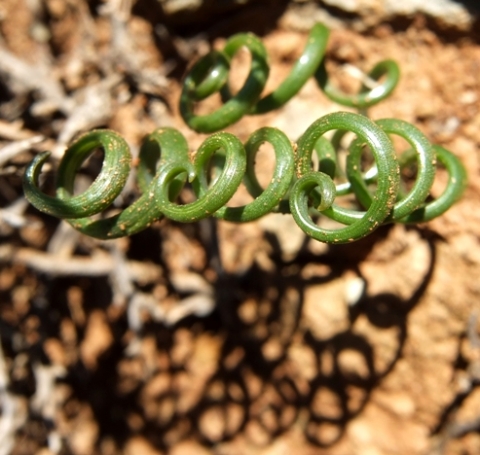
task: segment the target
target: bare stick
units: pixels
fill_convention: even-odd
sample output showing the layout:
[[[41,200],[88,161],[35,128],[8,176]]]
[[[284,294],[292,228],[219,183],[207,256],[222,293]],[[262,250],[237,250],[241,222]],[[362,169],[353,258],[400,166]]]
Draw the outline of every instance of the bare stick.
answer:
[[[43,141],[45,137],[38,135],[33,137],[26,139],[16,141],[9,144],[0,149],[0,168],[8,161],[13,158],[17,155],[27,150],[33,146],[31,145],[37,144]]]
[[[52,255],[29,248],[16,248],[11,245],[5,244],[0,246],[0,262],[11,262],[25,265],[39,272],[57,276],[105,276],[111,274],[115,266],[114,260],[111,255],[97,250],[89,257],[85,257],[75,256],[68,258]],[[146,284],[158,281],[162,277],[162,272],[160,267],[154,264],[135,261],[127,261],[128,272],[134,281],[142,284]]]

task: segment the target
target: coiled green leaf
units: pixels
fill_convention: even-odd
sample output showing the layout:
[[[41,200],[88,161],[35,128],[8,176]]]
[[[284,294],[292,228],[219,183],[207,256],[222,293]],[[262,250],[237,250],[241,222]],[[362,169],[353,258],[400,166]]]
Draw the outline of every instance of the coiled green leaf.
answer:
[[[164,217],[181,222],[194,222],[209,216],[235,222],[248,222],[273,212],[290,213],[303,231],[312,238],[326,243],[346,243],[362,238],[383,224],[393,222],[424,222],[442,214],[461,196],[466,184],[466,172],[459,160],[444,148],[432,145],[416,127],[398,119],[370,120],[361,114],[338,112],[321,117],[308,127],[295,144],[278,129],[267,127],[255,131],[244,144],[232,134],[218,131],[237,121],[245,115],[260,114],[279,107],[293,97],[310,77],[315,77],[327,96],[342,104],[363,110],[387,97],[396,86],[399,76],[398,66],[392,61],[379,62],[370,73],[371,78],[378,79],[385,75],[385,80],[374,89],[361,88],[357,95],[343,94],[332,86],[327,77],[324,59],[329,30],[318,24],[311,31],[304,51],[283,83],[268,96],[260,97],[268,78],[267,54],[261,41],[253,34],[240,34],[229,39],[222,51],[211,52],[197,62],[186,76],[180,100],[180,111],[187,124],[196,131],[212,133],[191,156],[184,135],[172,128],[160,128],[146,137],[140,151],[137,178],[141,195],[133,204],[118,213],[105,218],[91,217],[108,209],[124,187],[131,167],[131,159],[127,144],[117,133],[105,130],[93,131],[82,136],[69,147],[60,163],[55,196],[47,196],[38,188],[38,178],[49,153],[39,154],[27,168],[24,178],[24,192],[29,201],[41,211],[66,220],[75,228],[88,235],[103,239],[132,235]],[[104,151],[103,167],[92,185],[82,194],[73,196],[73,181],[82,163],[99,147]],[[244,85],[234,97],[230,94],[228,78],[231,59],[242,46],[246,46],[252,56],[250,72]],[[263,189],[255,174],[255,157],[261,145],[266,142],[273,147],[276,163],[271,182]],[[225,103],[216,111],[202,116],[195,115],[195,104],[219,91]],[[430,195],[438,161],[450,175],[442,196],[435,200]],[[253,202],[241,207],[226,206],[242,182],[253,198]],[[345,171],[339,168],[342,138],[351,132],[357,137],[349,144]],[[401,170],[411,166],[416,168],[415,180],[407,192],[402,187]],[[394,150],[391,135],[401,136],[412,148],[399,155]],[[315,220],[320,215],[326,216],[340,224],[339,229],[323,229]],[[188,183],[197,199],[185,204],[179,203],[179,195]],[[335,203],[337,196],[354,195],[359,207],[348,207]],[[367,148],[375,161],[370,169],[362,170],[362,157]],[[319,165],[315,170],[311,160],[316,154]],[[330,131],[336,131],[330,142],[324,135]]]

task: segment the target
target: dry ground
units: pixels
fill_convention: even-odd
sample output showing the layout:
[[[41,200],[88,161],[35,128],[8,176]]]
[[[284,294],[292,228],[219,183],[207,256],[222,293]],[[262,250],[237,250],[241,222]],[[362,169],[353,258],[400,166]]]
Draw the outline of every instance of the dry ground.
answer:
[[[420,227],[388,226],[354,245],[330,247],[307,240],[288,216],[271,215],[258,222],[241,226],[207,222],[186,226],[164,221],[129,239],[107,242],[92,241],[30,207],[22,198],[21,175],[34,153],[47,148],[57,157],[77,133],[95,127],[110,127],[125,136],[135,154],[143,136],[161,125],[173,125],[185,133],[193,150],[204,139],[184,126],[177,109],[181,78],[188,63],[235,31],[251,29],[262,34],[272,62],[271,87],[286,76],[306,40],[302,20],[285,7],[271,8],[261,24],[248,5],[228,22],[197,24],[182,17],[174,24],[146,9],[147,1],[136,5],[131,15],[122,16],[113,2],[103,4],[54,0],[42,2],[3,0],[0,6],[0,204],[0,352],[0,454],[149,455],[186,454],[473,455],[480,453],[480,284],[479,206],[480,88],[480,43],[473,29],[444,28],[420,16],[371,25],[360,34],[348,28],[333,29],[328,49],[329,68],[336,83],[348,88],[352,81],[341,69],[345,62],[367,71],[376,61],[394,57],[402,69],[401,83],[391,98],[368,112],[372,118],[397,117],[416,124],[433,141],[457,153],[469,171],[469,185],[462,200],[441,218]],[[262,125],[276,125],[295,140],[317,117],[339,109],[310,81],[290,103],[275,113],[245,119],[228,129],[243,139]],[[136,190],[132,181],[122,201],[128,204]],[[442,172],[433,190],[442,191]],[[245,58],[237,59],[240,79]]]

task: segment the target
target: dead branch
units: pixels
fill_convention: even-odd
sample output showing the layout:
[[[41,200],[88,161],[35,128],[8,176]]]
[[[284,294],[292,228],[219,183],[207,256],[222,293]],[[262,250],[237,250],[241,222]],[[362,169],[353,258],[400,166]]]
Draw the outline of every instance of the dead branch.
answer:
[[[25,405],[25,399],[17,396],[11,393],[8,388],[10,383],[7,366],[2,347],[0,342],[0,403],[2,411],[0,419],[0,455],[9,455],[15,446],[15,436],[18,429],[23,426],[27,418],[27,409]]]
[[[107,122],[112,115],[111,90],[114,86],[121,82],[123,76],[117,75],[111,76],[92,86],[88,86],[77,95],[78,101],[64,125],[59,135],[57,144],[52,151],[52,156],[59,159],[61,158],[68,143],[80,132],[97,127]]]
[[[39,272],[54,276],[69,276],[73,275],[82,276],[105,276],[110,275],[113,271],[115,266],[115,262],[111,255],[99,250],[95,251],[90,257],[83,257],[75,256],[67,258],[60,256],[56,256],[29,248],[16,248],[11,245],[5,244],[0,246],[0,262],[8,262],[16,264],[21,264],[31,268]],[[161,268],[154,264],[135,261],[127,261],[128,272],[134,281],[141,284],[147,284],[156,282],[161,278],[162,274]]]
[[[0,149],[0,168],[8,161],[13,158],[17,155],[31,148],[33,144],[37,144],[43,141],[45,137],[39,135],[26,139],[16,141],[9,144]]]
[[[22,94],[29,91],[38,91],[41,95],[42,100],[40,104],[36,103],[32,108],[32,115],[43,115],[58,109],[67,114],[72,110],[72,101],[68,99],[60,83],[53,77],[50,69],[43,64],[39,63],[33,65],[26,62],[16,56],[4,47],[0,41],[0,72],[9,82],[9,87],[17,94]],[[35,77],[31,77],[34,73]]]

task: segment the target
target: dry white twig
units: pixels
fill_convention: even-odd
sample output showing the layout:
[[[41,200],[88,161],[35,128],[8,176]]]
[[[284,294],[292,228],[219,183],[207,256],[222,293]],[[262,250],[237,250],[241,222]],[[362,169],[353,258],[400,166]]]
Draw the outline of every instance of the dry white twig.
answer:
[[[26,139],[19,140],[11,143],[5,146],[0,149],[0,166],[1,168],[4,164],[17,155],[31,148],[32,146],[41,142],[44,140],[44,136],[38,135],[33,137]]]
[[[52,156],[59,159],[63,156],[66,146],[79,132],[100,126],[108,121],[112,114],[111,89],[116,85],[121,82],[122,78],[120,75],[113,75],[98,83],[87,87],[77,94],[79,100],[64,125],[59,135],[57,144],[52,151]]]
[[[19,120],[13,122],[9,122],[0,120],[0,137],[4,138],[8,140],[15,141],[32,138],[34,136],[38,136],[35,132],[28,130],[24,129],[23,121]]]
[[[183,299],[178,302],[167,312],[165,314],[162,321],[168,326],[172,326],[184,318],[191,315],[199,317],[204,317],[210,314],[215,309],[215,298],[211,295],[198,293]]]
[[[83,84],[83,74],[88,65],[98,66],[101,61],[101,56],[98,51],[96,44],[97,35],[94,21],[90,13],[88,4],[83,0],[69,1],[71,7],[75,8],[78,21],[78,27],[80,39],[77,45],[67,56],[67,60],[64,69],[64,76],[65,80],[75,84]]]
[[[54,398],[54,390],[57,379],[64,377],[67,371],[62,365],[44,365],[39,363],[33,365],[33,371],[36,383],[36,389],[34,394],[31,399],[30,404],[32,410],[40,415],[45,419],[51,421],[55,421],[56,406],[57,404]]]
[[[62,220],[55,231],[48,244],[47,249],[47,253],[57,257],[62,257],[67,258],[71,257],[77,245],[80,236],[80,232],[76,230],[69,224],[66,221]]]
[[[30,408],[48,422],[53,423],[54,427],[50,429],[48,436],[48,447],[54,454],[59,453],[62,447],[62,440],[57,428],[57,413],[63,404],[63,400],[56,392],[56,385],[57,379],[64,377],[67,372],[66,368],[61,365],[56,364],[52,365],[43,365],[38,363],[33,365],[33,370],[36,383],[36,390],[30,401]]]
[[[172,68],[168,65],[164,65],[162,69],[153,69],[146,66],[149,56],[141,49],[136,46],[128,28],[128,21],[131,15],[132,0],[109,0],[101,9],[101,13],[110,17],[112,30],[111,51],[111,59],[113,67],[121,66],[125,72],[132,76],[142,91],[158,94],[168,87],[168,81],[164,75]]]
[[[67,115],[73,107],[72,100],[68,99],[61,85],[52,75],[51,69],[42,62],[39,62],[34,65],[30,64],[19,58],[9,51],[0,42],[0,73],[4,75],[9,81],[9,86],[11,90],[18,94],[22,94],[29,91],[37,91],[41,94],[42,102],[32,106],[32,115],[43,115],[57,109],[59,109]]]
[[[186,271],[182,271],[180,272],[174,272],[169,276],[169,280],[177,292],[184,293],[200,293],[208,295],[213,295],[213,290],[212,285],[205,280],[202,276],[197,273]]]
[[[135,291],[132,277],[128,266],[128,262],[121,244],[124,239],[119,239],[119,240],[109,243],[109,245],[114,265],[113,269],[109,276],[109,280],[112,286],[113,298],[113,303],[122,306],[126,304]]]
[[[137,291],[131,299],[127,308],[127,319],[129,328],[136,333],[142,329],[143,325],[143,314],[146,313],[150,315],[153,320],[157,321],[163,319],[164,315],[164,310],[157,304],[157,300],[152,295],[138,292]]]
[[[143,328],[144,316],[147,313],[153,321],[162,323],[168,326],[172,326],[186,317],[192,315],[203,317],[211,313],[215,307],[215,299],[213,294],[213,290],[210,286],[207,292],[199,292],[178,301],[171,305],[162,305],[153,295],[136,292],[129,303],[127,310],[127,319],[129,328],[135,332],[139,332]]]
[[[16,229],[20,228],[28,224],[33,225],[38,225],[38,222],[31,222],[23,215],[25,211],[28,207],[29,203],[24,197],[20,197],[14,202],[5,208],[0,208],[0,224],[4,223],[9,226]]]
[[[378,87],[381,84],[357,67],[351,64],[345,64],[341,66],[342,70],[349,75],[354,78],[362,82],[364,86],[372,90]]]
[[[55,256],[30,248],[16,248],[8,244],[4,244],[0,246],[0,262],[8,262],[26,265],[40,272],[55,276],[69,276],[73,275],[82,276],[105,276],[111,274],[115,266],[114,261],[111,255],[97,250],[90,257],[76,256],[65,258],[61,256]],[[162,275],[161,268],[154,264],[128,260],[127,265],[129,274],[135,282],[142,284],[146,284],[158,281]]]
[[[0,404],[2,412],[0,419],[0,455],[10,455],[15,445],[15,435],[17,430],[23,426],[27,418],[27,410],[23,399],[12,394],[8,389],[10,383],[7,366],[4,355],[1,343],[0,344]]]

